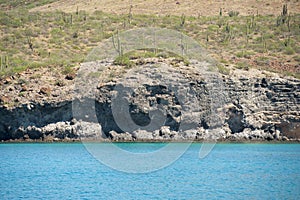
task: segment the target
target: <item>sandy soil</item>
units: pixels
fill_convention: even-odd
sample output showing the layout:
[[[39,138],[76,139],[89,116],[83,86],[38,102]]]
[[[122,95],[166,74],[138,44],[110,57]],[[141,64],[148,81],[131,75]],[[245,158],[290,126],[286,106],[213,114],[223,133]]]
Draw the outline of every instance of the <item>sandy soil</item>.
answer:
[[[80,0],[61,0],[56,2],[32,9],[31,11],[49,11],[62,10],[66,12],[75,12],[77,9],[92,12],[99,10],[110,13],[119,14],[128,14],[131,6],[132,6],[132,14],[147,14],[170,15],[181,15],[183,14],[193,16],[207,16],[218,15],[221,7],[225,16],[230,11],[238,11],[242,15],[249,15],[256,14],[267,15],[271,14],[278,15],[281,13],[283,4],[287,2],[290,13],[300,13],[300,0],[84,0],[86,1]]]

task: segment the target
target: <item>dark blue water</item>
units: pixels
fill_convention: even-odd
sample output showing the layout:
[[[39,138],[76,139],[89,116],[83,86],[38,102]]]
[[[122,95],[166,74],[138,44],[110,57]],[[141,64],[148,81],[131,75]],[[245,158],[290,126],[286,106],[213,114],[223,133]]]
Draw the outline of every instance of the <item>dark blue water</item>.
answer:
[[[218,144],[206,158],[199,160],[198,155],[201,144],[193,144],[181,158],[171,165],[161,170],[145,174],[131,174],[115,171],[102,164],[89,154],[82,144],[0,144],[0,199],[209,199],[300,199],[300,144]],[[161,144],[118,144],[124,148],[132,147],[138,151],[147,151],[161,146]]]

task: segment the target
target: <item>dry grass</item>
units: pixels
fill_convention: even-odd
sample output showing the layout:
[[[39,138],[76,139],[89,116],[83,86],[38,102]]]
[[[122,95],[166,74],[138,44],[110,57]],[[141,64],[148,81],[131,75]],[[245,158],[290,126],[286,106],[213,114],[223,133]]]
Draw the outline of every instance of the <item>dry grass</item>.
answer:
[[[53,67],[64,70],[65,66],[75,66],[82,62],[91,50],[118,31],[123,31],[143,27],[155,27],[166,28],[179,31],[196,40],[219,61],[227,65],[232,64],[237,66],[241,63],[246,63],[251,67],[273,70],[282,73],[300,73],[299,57],[300,51],[300,16],[298,12],[300,4],[297,0],[288,1],[289,23],[276,24],[281,13],[284,0],[268,0],[264,1],[256,0],[237,0],[229,4],[229,0],[220,2],[206,1],[201,0],[195,1],[187,0],[178,4],[173,0],[159,1],[155,0],[147,1],[142,0],[132,1],[132,16],[129,20],[128,14],[131,3],[127,0],[115,1],[104,0],[100,3],[93,0],[87,1],[78,0],[70,1],[41,0],[37,2],[33,0],[23,1],[16,0],[8,1],[0,1],[0,8],[5,8],[0,11],[0,59],[0,76],[22,71],[27,68],[46,67]],[[241,13],[236,17],[229,17],[226,12],[232,10]],[[223,15],[219,16],[219,7],[223,8]],[[261,14],[274,14],[272,15],[257,15],[257,11]],[[186,14],[183,23],[182,13]],[[255,15],[244,16],[252,13]],[[52,11],[59,9],[64,11]],[[113,13],[125,13],[123,14],[111,14]],[[32,49],[29,47],[32,42]],[[35,5],[45,5],[37,7]],[[198,16],[200,12],[202,16]]]
[[[87,1],[79,0],[61,0],[56,2],[32,9],[31,11],[49,11],[62,10],[65,12],[76,12],[77,9],[92,12],[99,10],[110,13],[117,14],[128,14],[129,12],[130,6],[132,6],[132,14],[146,14],[169,15],[180,15],[184,14],[188,16],[214,16],[218,15],[221,7],[224,15],[228,15],[228,12],[233,11],[238,11],[242,16],[255,14],[266,15],[280,15],[282,4],[287,3],[291,13],[295,14],[300,12],[300,4],[299,0],[226,0],[219,1],[211,0],[140,0],[91,0]]]

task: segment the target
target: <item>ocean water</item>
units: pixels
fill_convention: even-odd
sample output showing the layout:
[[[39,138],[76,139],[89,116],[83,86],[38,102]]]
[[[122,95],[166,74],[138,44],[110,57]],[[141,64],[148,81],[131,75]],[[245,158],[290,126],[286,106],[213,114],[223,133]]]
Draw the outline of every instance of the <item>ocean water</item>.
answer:
[[[55,144],[0,144],[0,199],[300,199],[300,144],[217,144],[209,155],[203,159],[199,159],[198,155],[201,144],[192,144],[182,157],[169,166],[154,172],[143,174],[134,174],[117,171],[106,166],[97,160],[86,150],[84,145],[80,143],[57,143]],[[164,144],[144,143],[120,143],[120,147],[131,151],[144,152],[159,149]]]

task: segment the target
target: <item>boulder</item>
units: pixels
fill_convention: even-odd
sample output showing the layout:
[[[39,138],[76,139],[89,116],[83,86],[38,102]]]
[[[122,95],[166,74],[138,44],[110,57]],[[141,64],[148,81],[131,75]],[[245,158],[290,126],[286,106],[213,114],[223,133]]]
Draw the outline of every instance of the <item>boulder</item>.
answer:
[[[133,139],[132,135],[126,132],[127,133],[118,133],[114,131],[110,131],[109,133],[109,137],[110,137],[112,141],[132,141]]]
[[[275,133],[273,135],[274,139],[279,140],[281,139],[280,132],[279,130],[275,130]]]
[[[162,126],[159,131],[159,135],[162,136],[169,136],[171,132],[170,129],[170,127],[168,126]]]
[[[30,139],[41,139],[43,135],[41,128],[39,128],[34,126],[30,126],[28,127],[27,127],[26,131]]]
[[[155,137],[153,137],[153,133],[151,132],[149,132],[145,130],[137,130],[133,132],[132,135],[135,139],[140,140],[151,140]]]

